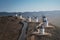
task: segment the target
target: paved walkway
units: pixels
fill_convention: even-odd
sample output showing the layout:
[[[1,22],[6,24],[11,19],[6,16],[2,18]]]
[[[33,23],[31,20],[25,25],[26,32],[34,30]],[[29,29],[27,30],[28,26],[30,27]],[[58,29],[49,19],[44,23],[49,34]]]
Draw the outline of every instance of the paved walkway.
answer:
[[[22,29],[22,32],[18,40],[25,40],[26,36],[26,35],[27,23],[26,22],[22,22],[24,25]]]

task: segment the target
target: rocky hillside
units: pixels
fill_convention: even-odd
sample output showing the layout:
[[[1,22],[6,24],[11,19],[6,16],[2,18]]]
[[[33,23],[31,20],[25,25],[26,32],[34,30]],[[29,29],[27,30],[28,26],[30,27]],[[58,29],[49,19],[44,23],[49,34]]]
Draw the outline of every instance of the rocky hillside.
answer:
[[[16,17],[8,16],[2,16],[4,17],[0,17],[0,40],[17,40],[19,35],[20,35],[22,27],[22,24],[18,23],[21,21]]]
[[[22,24],[20,23],[21,20],[18,18],[14,16],[14,17],[13,16],[3,16],[3,17],[0,17],[0,40],[17,40],[20,34],[21,34],[21,30],[22,30]],[[54,25],[53,25],[55,27],[54,29],[47,29],[48,30],[48,32],[52,33],[52,36],[51,37],[38,37],[38,40],[60,40],[60,28]],[[30,40],[31,35],[30,34],[33,28],[34,29],[35,25],[39,25],[35,23],[28,23],[28,29],[27,29],[27,33],[29,36],[27,37],[27,40]],[[52,25],[52,24],[51,25]]]

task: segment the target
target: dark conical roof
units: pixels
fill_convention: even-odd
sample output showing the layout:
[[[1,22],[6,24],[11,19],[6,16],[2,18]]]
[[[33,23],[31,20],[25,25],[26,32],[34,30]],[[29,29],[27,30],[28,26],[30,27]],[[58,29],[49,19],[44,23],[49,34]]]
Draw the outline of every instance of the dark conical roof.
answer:
[[[44,18],[46,18],[46,16],[41,16]]]

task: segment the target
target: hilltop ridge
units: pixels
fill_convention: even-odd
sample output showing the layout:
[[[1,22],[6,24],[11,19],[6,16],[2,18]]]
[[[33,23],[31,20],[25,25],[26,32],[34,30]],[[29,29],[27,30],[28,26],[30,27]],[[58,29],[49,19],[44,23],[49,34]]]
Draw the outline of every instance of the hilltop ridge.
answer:
[[[21,34],[21,31],[23,27],[22,27],[22,24],[19,23],[21,21],[19,18],[13,16],[2,16],[2,17],[0,17],[0,40],[17,40],[18,39],[18,37]],[[53,25],[56,28],[49,31],[54,35],[51,38],[46,38],[50,40],[60,40],[60,31],[59,30],[60,30],[60,28],[58,28],[57,26]],[[34,24],[36,23],[29,24],[30,26],[28,26],[33,28],[35,26]],[[30,28],[29,28],[29,30],[28,30],[28,35],[31,30],[30,30]],[[52,24],[51,24],[52,25]],[[49,30],[49,29],[48,29]],[[29,40],[30,40],[30,39]],[[40,39],[39,39],[40,40]],[[42,40],[42,39],[41,40]]]

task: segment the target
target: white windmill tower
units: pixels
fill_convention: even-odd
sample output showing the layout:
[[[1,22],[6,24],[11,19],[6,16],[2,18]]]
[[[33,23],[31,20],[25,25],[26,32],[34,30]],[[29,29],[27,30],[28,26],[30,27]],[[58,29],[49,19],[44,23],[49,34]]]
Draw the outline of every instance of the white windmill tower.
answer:
[[[31,22],[32,21],[31,17],[28,17],[28,21]]]
[[[35,17],[35,22],[38,22],[38,17]]]
[[[42,24],[36,28],[39,28],[37,30],[39,34],[44,34],[45,33],[45,29],[43,24]]]
[[[19,14],[14,15],[17,17],[18,15]]]
[[[22,19],[23,18],[21,14],[20,15],[20,19]]]
[[[41,34],[45,34],[45,29],[43,23],[40,27],[40,32]]]
[[[48,21],[46,17],[46,16],[41,17],[43,18],[43,23],[45,27],[48,27]]]

